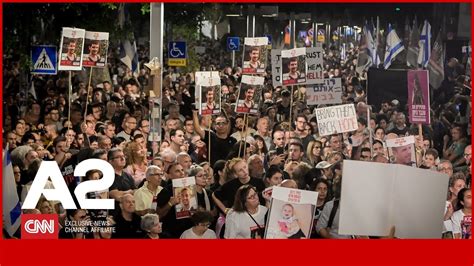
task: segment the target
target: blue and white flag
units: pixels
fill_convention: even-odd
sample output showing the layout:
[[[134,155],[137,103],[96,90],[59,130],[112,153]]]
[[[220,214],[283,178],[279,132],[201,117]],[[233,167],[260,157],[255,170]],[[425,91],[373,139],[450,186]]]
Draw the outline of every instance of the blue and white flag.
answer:
[[[368,54],[371,59],[371,65],[375,64],[376,68],[380,62],[380,60],[377,54],[377,50],[375,42],[375,40],[372,33],[373,31],[373,29],[369,28],[367,24],[364,28],[364,34],[366,38],[366,42],[367,46]]]
[[[395,31],[395,29],[392,29],[391,25],[389,23],[388,33],[387,37],[385,54],[384,63],[384,68],[387,69],[389,68],[392,62],[399,53],[404,50],[404,47],[402,42]]]
[[[139,72],[139,66],[137,49],[135,40],[133,43],[129,40],[125,40],[121,42],[120,47],[120,59],[132,72],[135,76],[138,76]]]
[[[419,51],[418,58],[417,62],[423,67],[425,67],[428,65],[430,56],[431,54],[431,44],[430,46],[431,38],[431,27],[428,21],[426,20],[425,19],[424,23],[420,37],[419,44]]]
[[[4,151],[3,166],[3,204],[3,227],[6,232],[12,237],[19,228],[21,223],[20,217],[21,213],[21,207],[18,196],[15,181],[12,163],[10,159],[10,155],[8,151],[8,144],[7,146],[7,150]]]

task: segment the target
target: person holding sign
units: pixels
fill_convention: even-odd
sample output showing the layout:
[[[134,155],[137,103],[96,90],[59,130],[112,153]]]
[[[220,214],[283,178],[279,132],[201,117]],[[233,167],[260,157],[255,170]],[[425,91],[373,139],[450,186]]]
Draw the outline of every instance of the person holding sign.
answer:
[[[298,70],[298,57],[291,57],[289,59],[287,67],[288,67],[288,73],[283,74],[283,78],[284,84],[293,84],[298,83],[300,79],[304,79],[305,78],[305,74]]]

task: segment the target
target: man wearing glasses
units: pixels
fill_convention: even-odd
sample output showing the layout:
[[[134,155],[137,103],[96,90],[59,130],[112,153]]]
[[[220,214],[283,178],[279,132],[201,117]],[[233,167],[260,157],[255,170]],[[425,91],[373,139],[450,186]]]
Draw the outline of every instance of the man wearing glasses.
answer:
[[[313,137],[308,130],[306,130],[307,123],[307,119],[305,115],[304,114],[300,114],[296,116],[295,127],[297,136],[301,139],[303,146],[303,150],[307,150],[306,149],[310,141],[314,141]]]
[[[108,160],[114,169],[115,175],[115,179],[113,185],[109,189],[110,191],[109,196],[115,200],[115,211],[119,211],[118,204],[123,196],[127,194],[133,195],[135,189],[136,189],[133,178],[130,175],[123,171],[125,167],[126,163],[125,156],[122,150],[118,148],[114,148],[108,151]]]
[[[134,196],[136,207],[136,213],[142,216],[148,213],[156,213],[157,201],[156,202],[157,196],[163,188],[160,186],[162,178],[164,174],[163,170],[157,166],[152,165],[147,168],[145,174],[146,180],[143,186],[139,188],[135,191]]]

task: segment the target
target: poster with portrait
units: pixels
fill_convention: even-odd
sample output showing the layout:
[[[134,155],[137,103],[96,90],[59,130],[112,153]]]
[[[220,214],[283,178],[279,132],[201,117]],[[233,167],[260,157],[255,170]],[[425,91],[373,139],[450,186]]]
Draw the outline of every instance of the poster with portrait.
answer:
[[[262,93],[264,82],[264,77],[243,75],[241,81],[241,85],[239,90],[239,94],[236,107],[236,113],[258,114],[258,109],[262,97]]]
[[[267,53],[268,37],[260,37],[256,38],[244,38],[243,61],[242,74],[264,74],[267,64]]]
[[[107,54],[109,42],[109,33],[105,32],[95,32],[85,31],[85,39],[83,55],[83,65],[86,67],[97,67],[102,68],[106,66],[107,60]]]
[[[221,82],[219,72],[215,71],[208,71],[204,72],[196,72],[195,75],[196,85],[196,89],[197,109],[199,109],[200,115],[217,115],[220,113],[221,105]]]
[[[172,180],[173,192],[173,196],[179,200],[179,203],[175,205],[176,215],[176,219],[180,219],[187,218],[191,217],[192,212],[196,211],[198,207],[196,193],[196,186],[195,177],[185,177],[187,178],[174,179]]]
[[[416,167],[415,148],[415,140],[414,136],[406,136],[408,137],[394,138],[389,138],[385,139],[387,148],[389,153],[390,161],[395,164],[399,164]]]
[[[270,210],[268,216],[268,221],[266,225],[265,236],[266,239],[304,239],[309,238],[311,231],[313,221],[318,197],[318,192],[295,189],[280,187],[273,187],[272,193]]]
[[[407,71],[408,99],[409,119],[410,123],[425,124],[430,124],[430,106],[429,87],[429,83],[428,70],[411,70]]]
[[[306,48],[297,48],[289,50],[284,50],[281,52],[282,66],[281,64],[282,74],[282,85],[290,85],[305,84],[306,82],[307,63],[306,62]]]
[[[64,27],[62,30],[62,34],[60,46],[60,58],[58,66],[58,70],[70,70],[77,71],[81,70],[82,66],[82,55],[84,43],[85,33],[85,29],[71,28]]]

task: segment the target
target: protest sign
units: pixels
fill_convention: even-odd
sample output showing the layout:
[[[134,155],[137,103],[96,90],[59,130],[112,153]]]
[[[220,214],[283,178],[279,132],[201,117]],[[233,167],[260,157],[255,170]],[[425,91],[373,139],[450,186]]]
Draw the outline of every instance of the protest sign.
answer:
[[[317,47],[310,47],[306,48],[306,54],[305,58],[307,66],[306,78],[306,82],[305,84],[309,85],[316,84],[320,84],[324,83],[323,70],[323,50],[320,43],[315,46]],[[272,49],[271,52],[272,78],[272,82],[273,86],[282,86],[282,67],[283,69],[281,55],[282,50],[278,49]]]
[[[410,123],[430,124],[430,104],[429,89],[429,85],[428,70],[409,70],[407,74],[408,95],[408,99],[409,119]]]
[[[260,103],[264,81],[263,77],[243,75],[245,76],[242,76],[238,99],[236,107],[236,113],[258,114],[258,107]]]
[[[282,76],[282,85],[289,85],[306,84],[306,74],[307,70],[306,57],[306,48],[296,48],[289,50],[283,50],[281,53],[281,67],[283,75]]]
[[[443,218],[449,177],[445,174],[401,165],[385,164],[380,163],[345,160],[343,164],[343,171],[338,234],[347,235],[387,236],[391,227],[395,225],[395,236],[401,238],[441,238],[443,225]]]
[[[316,117],[318,125],[319,131],[320,136],[332,135],[331,134],[348,132],[357,130],[358,126],[356,112],[353,104],[344,104],[346,105],[341,105],[323,108],[319,108],[315,109]]]
[[[324,79],[324,83],[320,84],[313,85],[306,88],[306,95],[307,105],[330,104],[342,104],[342,93],[341,78],[333,78],[331,79]]]
[[[221,82],[219,72],[215,71],[210,71],[206,72],[195,72],[196,87],[196,91],[198,102],[198,108],[201,115],[216,115],[220,113],[221,103]]]
[[[105,32],[95,32],[85,31],[85,39],[83,55],[83,65],[86,67],[98,67],[102,68],[106,66],[107,60],[108,45],[109,33]]]
[[[188,177],[186,178],[172,179],[173,192],[173,196],[179,200],[179,204],[175,205],[176,214],[176,218],[179,219],[191,217],[191,212],[197,210],[198,204],[197,206],[196,189],[196,184],[195,177]]]
[[[386,145],[388,149],[391,162],[397,164],[401,164],[409,166],[416,166],[415,149],[415,145],[414,147],[415,140],[414,136],[406,136],[408,137],[394,138],[393,139],[387,138],[386,141]]]
[[[309,238],[311,231],[318,196],[318,192],[280,187],[273,187],[271,204],[265,234],[265,238],[270,239],[294,239]]]
[[[268,37],[260,37],[258,38],[245,38],[244,41],[243,61],[242,74],[264,74],[267,64],[267,53]]]
[[[85,33],[84,29],[73,28],[69,28],[65,27],[62,31],[62,34],[60,46],[60,58],[58,68],[58,70],[81,70],[82,66],[82,55],[84,43]]]

